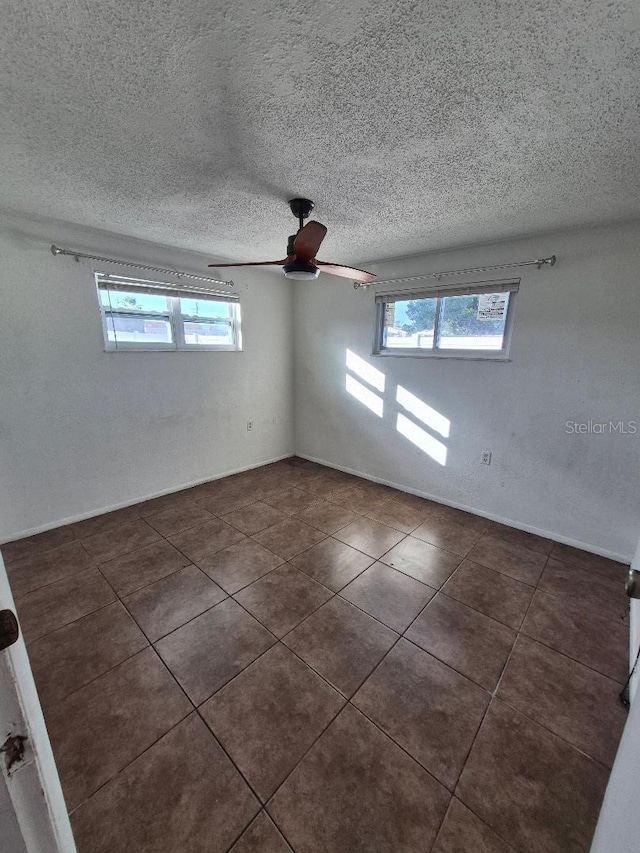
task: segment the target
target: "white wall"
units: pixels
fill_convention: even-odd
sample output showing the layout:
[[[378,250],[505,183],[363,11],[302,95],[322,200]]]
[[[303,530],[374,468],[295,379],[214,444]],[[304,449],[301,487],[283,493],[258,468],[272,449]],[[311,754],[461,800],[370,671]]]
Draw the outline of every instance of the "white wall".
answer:
[[[629,559],[635,548],[640,505],[640,226],[639,222],[597,229],[585,229],[368,265],[381,279],[535,258],[557,253],[556,267],[465,276],[459,281],[506,279],[513,272],[520,276],[510,362],[371,357],[375,289],[355,292],[350,281],[323,276],[318,282],[296,284],[294,302],[296,341],[296,450],[303,455],[404,487],[459,506],[601,552]],[[396,431],[396,386],[401,385],[452,421],[445,468],[440,466]],[[380,419],[345,391],[345,351],[349,348],[385,374],[384,415]],[[565,421],[638,420],[638,435],[567,435]],[[492,451],[492,465],[479,465],[481,449]]]
[[[91,263],[50,255],[51,242],[83,251],[205,274],[209,258],[111,234],[30,218],[5,215],[0,217],[0,541],[83,515],[91,514],[292,453],[292,284],[262,271],[234,271],[242,308],[244,352],[132,352],[105,353]],[[255,423],[251,433],[245,429],[249,418]]]

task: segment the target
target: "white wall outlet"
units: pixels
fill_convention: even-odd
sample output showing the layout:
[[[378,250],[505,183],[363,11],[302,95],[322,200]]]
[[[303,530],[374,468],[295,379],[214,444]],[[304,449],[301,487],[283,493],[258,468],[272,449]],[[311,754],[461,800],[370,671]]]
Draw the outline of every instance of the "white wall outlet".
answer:
[[[252,420],[248,420],[247,423],[247,431],[251,431],[253,428],[253,422]]]
[[[491,463],[491,458],[492,456],[491,451],[485,450],[484,449],[481,453],[481,464],[486,465],[490,465]]]

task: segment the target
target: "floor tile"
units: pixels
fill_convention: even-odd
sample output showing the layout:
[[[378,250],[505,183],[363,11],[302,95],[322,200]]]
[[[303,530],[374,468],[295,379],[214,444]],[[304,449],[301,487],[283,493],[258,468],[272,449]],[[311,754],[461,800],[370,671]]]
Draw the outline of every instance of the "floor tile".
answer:
[[[340,592],[341,596],[396,631],[403,632],[435,594],[435,590],[381,563],[375,563]]]
[[[438,506],[435,502],[429,500],[407,492],[403,492],[395,489],[392,498],[395,501],[420,512],[424,520],[433,513],[434,509]]]
[[[624,579],[628,570],[628,565],[570,546],[554,541],[551,551],[551,556],[564,562],[572,564],[589,571],[617,580]]]
[[[327,496],[329,500],[358,513],[365,513],[382,507],[390,499],[390,495],[370,490],[362,486],[346,488]]]
[[[404,538],[404,534],[392,528],[368,518],[360,518],[346,527],[341,529],[335,533],[335,538],[376,559],[380,557]]]
[[[374,562],[372,558],[353,548],[333,538],[327,538],[291,559],[292,564],[323,585],[336,592],[340,590],[367,568]]]
[[[295,516],[302,521],[328,534],[331,534],[353,522],[358,518],[357,514],[337,504],[322,500],[310,507],[295,512]]]
[[[454,797],[451,801],[450,807],[431,853],[517,853],[502,840],[485,824],[477,817],[459,800]]]
[[[27,643],[78,619],[114,601],[116,597],[112,589],[96,569],[85,573],[61,580],[26,595],[16,602],[21,629]]]
[[[94,564],[78,540],[67,543],[52,550],[44,551],[27,559],[15,562],[6,569],[14,597],[18,598],[31,591],[69,576],[91,569]]]
[[[366,513],[367,516],[381,523],[405,533],[410,533],[424,521],[424,513],[405,504],[396,502],[395,500],[389,500],[380,506]]]
[[[372,851],[392,851],[396,853],[422,853],[430,849],[448,805],[450,795],[439,783],[354,708],[348,705],[321,737],[269,803],[268,810],[294,849],[300,853],[368,853]]]
[[[279,494],[268,499],[267,503],[284,513],[290,515],[294,515],[315,505],[321,502],[321,498],[315,495],[297,488],[292,488],[284,491]]]
[[[541,554],[549,555],[554,544],[552,540],[521,530],[501,524],[497,522],[491,522],[487,532],[491,537],[524,547]]]
[[[234,601],[227,599],[157,642],[156,647],[160,655],[194,704],[199,705],[203,702],[274,643],[275,639],[268,631]]]
[[[287,514],[266,503],[258,501],[242,509],[235,510],[227,515],[223,516],[223,520],[232,525],[248,536],[272,526],[277,523],[287,518]]]
[[[265,547],[287,560],[325,538],[325,534],[293,517],[290,517],[254,535],[254,539]]]
[[[140,590],[123,599],[124,603],[144,632],[152,642],[169,633],[226,598],[226,593],[205,574],[193,565],[187,567]]]
[[[69,526],[63,526],[2,544],[0,548],[4,561],[7,566],[19,560],[29,560],[47,551],[75,540],[75,535]]]
[[[521,635],[517,641],[499,686],[498,697],[600,762],[611,768],[627,716],[626,712],[619,700],[620,684],[525,636]]]
[[[229,594],[233,594],[283,563],[283,559],[251,539],[243,540],[208,557],[198,560],[199,567],[204,571]]]
[[[483,533],[489,529],[491,522],[487,519],[473,513],[440,503],[436,503],[432,514],[442,519],[450,522],[454,524],[459,524],[470,530]]]
[[[346,481],[339,477],[333,477],[329,475],[322,474],[308,483],[304,487],[308,492],[321,498],[328,498],[340,491],[344,491],[346,485]]]
[[[440,588],[455,570],[462,560],[460,556],[410,536],[408,536],[380,558],[382,562],[436,589]]]
[[[500,836],[525,853],[585,853],[589,848],[608,776],[607,770],[552,734],[501,702],[494,700],[484,720],[455,794]]]
[[[486,535],[477,543],[468,555],[469,559],[480,564],[535,587],[540,578],[547,559],[546,554],[539,554],[527,548]]]
[[[515,631],[440,593],[433,599],[406,633],[407,638],[489,691],[495,689],[516,637]]]
[[[283,636],[317,608],[333,594],[329,590],[314,581],[291,565],[286,564],[276,569],[234,595],[235,599],[257,619],[279,638]]]
[[[140,549],[101,564],[100,570],[118,594],[122,596],[132,592],[175,572],[189,564],[189,559],[165,540],[161,540]]]
[[[143,649],[149,643],[120,602],[114,602],[29,644],[29,656],[41,703],[45,709]]]
[[[136,506],[130,506],[91,517],[74,523],[69,526],[74,535],[79,539],[83,539],[109,531],[115,530],[130,522],[136,521],[139,518]]]
[[[453,790],[491,698],[487,692],[438,660],[404,639],[400,639],[353,698],[353,704],[380,727],[444,785]]]
[[[523,633],[603,674],[622,683],[626,680],[628,659],[628,629],[622,622],[618,624],[593,612],[591,608],[575,602],[565,596],[554,596],[537,590],[522,628]]]
[[[242,835],[238,841],[228,853],[292,853],[291,849],[267,813],[262,811]]]
[[[179,853],[224,853],[260,807],[257,800],[198,716],[194,713],[176,726],[80,807],[72,816],[72,826],[79,853]]]
[[[521,625],[534,592],[533,588],[508,576],[475,563],[468,559],[463,561],[442,589],[445,594],[494,619],[517,630]]]
[[[229,756],[264,803],[272,795],[344,704],[345,700],[283,645],[279,644],[270,649],[223,688],[200,708],[200,712]]]
[[[56,704],[47,715],[46,721],[63,787],[67,806],[70,812],[190,712],[191,705],[152,649],[147,648]]]
[[[545,568],[537,588],[550,594],[569,596],[572,600],[592,609],[594,613],[619,623],[625,618],[629,603],[622,579],[617,580],[580,568],[576,565],[562,562],[551,557]]]
[[[198,503],[205,509],[212,514],[219,517],[229,514],[229,513],[243,508],[258,500],[255,496],[249,492],[243,494],[223,495],[209,495],[198,498]]]
[[[161,539],[160,535],[141,518],[92,535],[82,539],[83,546],[93,560],[98,563],[102,563],[121,555],[141,548]]]
[[[466,556],[471,549],[478,541],[483,534],[475,525],[471,526],[444,518],[433,513],[417,528],[413,531],[412,535],[417,538],[462,557]]]
[[[283,642],[315,670],[346,696],[350,697],[398,639],[397,634],[368,615],[340,598],[336,596],[321,607],[284,638]]]
[[[192,489],[186,489],[181,491],[167,494],[148,500],[136,505],[138,515],[143,518],[161,513],[167,510],[193,506],[196,503],[194,494]]]
[[[196,561],[225,548],[243,539],[244,535],[235,528],[219,519],[215,519],[197,527],[191,528],[167,538],[173,545],[192,561]]]
[[[201,525],[213,519],[213,515],[194,502],[189,504],[185,502],[171,507],[147,517],[146,522],[163,536],[167,536],[194,527]]]

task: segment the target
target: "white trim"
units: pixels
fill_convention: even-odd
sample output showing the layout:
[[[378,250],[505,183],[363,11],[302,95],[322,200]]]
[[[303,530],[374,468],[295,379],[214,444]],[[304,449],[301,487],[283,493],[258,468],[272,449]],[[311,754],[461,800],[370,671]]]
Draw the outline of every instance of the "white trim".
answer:
[[[345,473],[349,473],[367,480],[389,486],[403,492],[427,499],[445,506],[450,506],[522,531],[530,533],[567,545],[628,565],[631,559],[630,555],[625,555],[595,546],[543,529],[478,509],[465,504],[453,501],[385,479],[343,466],[297,451],[295,455],[299,457]]]
[[[43,532],[110,512],[119,509],[131,506],[205,483],[215,481],[231,475],[259,468],[295,456],[295,452],[291,451],[282,455],[245,466],[228,470],[224,472],[185,483],[179,484],[158,492],[150,493],[144,496],[110,505],[84,513],[71,516],[55,521],[24,530],[15,534],[11,534],[9,538],[2,540],[1,545]]]

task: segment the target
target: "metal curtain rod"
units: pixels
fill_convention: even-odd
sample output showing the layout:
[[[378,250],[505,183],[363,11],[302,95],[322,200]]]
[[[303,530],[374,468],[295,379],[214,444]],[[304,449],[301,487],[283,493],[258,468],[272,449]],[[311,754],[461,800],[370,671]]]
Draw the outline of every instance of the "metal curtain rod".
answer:
[[[354,281],[353,285],[355,289],[365,289],[375,284],[393,284],[403,282],[417,281],[430,278],[435,278],[439,280],[441,277],[486,272],[508,268],[530,266],[536,266],[539,270],[545,265],[553,266],[556,262],[556,255],[550,257],[528,261],[516,262],[508,263],[497,265],[431,273],[408,277],[384,280],[368,283]]]
[[[95,260],[107,263],[112,263],[124,266],[137,268],[160,273],[174,275],[180,278],[186,278],[209,282],[215,284],[224,284],[233,287],[235,282],[231,281],[221,280],[178,271],[166,268],[162,268],[131,262],[87,254],[69,249],[60,248],[53,244],[51,244],[51,251],[54,256],[63,255],[68,255],[74,257],[77,262],[81,258]]]

